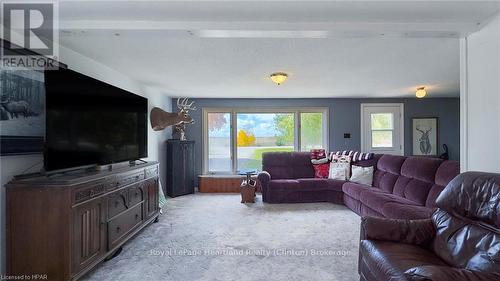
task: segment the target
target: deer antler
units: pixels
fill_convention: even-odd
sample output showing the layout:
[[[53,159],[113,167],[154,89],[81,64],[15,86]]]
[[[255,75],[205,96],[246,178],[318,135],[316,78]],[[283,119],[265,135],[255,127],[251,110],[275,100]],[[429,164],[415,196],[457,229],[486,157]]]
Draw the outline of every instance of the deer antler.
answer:
[[[181,102],[179,97],[179,99],[177,101],[177,105],[179,109],[186,111],[191,110],[196,110],[196,107],[193,106],[194,102],[195,101],[190,101],[192,102],[188,104],[189,98],[183,98]]]
[[[429,128],[427,131],[426,129],[422,130],[418,124],[416,127],[416,130],[422,133],[423,134],[425,134],[431,131],[432,129],[433,128]]]

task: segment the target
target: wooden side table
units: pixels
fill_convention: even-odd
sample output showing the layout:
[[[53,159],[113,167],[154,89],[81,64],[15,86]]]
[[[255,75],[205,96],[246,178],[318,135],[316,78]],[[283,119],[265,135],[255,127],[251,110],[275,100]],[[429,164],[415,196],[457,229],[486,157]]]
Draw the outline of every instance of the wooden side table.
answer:
[[[242,180],[240,187],[240,191],[241,195],[242,198],[241,203],[255,203],[256,191],[257,185],[257,181],[253,179],[251,177],[257,173],[254,171],[246,171],[248,172],[240,173],[240,175],[246,175],[246,178]]]

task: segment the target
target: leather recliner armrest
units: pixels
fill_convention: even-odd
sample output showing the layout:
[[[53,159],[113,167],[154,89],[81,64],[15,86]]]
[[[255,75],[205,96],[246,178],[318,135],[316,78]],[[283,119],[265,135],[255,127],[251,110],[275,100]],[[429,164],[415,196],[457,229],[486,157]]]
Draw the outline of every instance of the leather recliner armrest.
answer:
[[[408,220],[380,218],[376,217],[363,217],[361,220],[361,240],[380,240],[397,242],[418,245],[424,245],[430,242],[435,237],[436,230],[431,219]]]
[[[416,281],[496,281],[500,281],[500,273],[492,273],[482,272],[450,267],[442,266],[420,266],[409,269],[404,273],[405,277],[409,280]]]

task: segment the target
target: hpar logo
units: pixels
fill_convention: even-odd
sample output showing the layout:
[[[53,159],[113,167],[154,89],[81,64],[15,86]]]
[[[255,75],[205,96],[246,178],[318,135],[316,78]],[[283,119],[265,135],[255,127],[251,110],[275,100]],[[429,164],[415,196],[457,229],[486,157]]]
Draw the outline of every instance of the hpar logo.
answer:
[[[52,69],[57,68],[58,49],[58,9],[57,2],[17,2],[2,2],[2,31],[3,45],[0,53],[3,67],[21,69]]]

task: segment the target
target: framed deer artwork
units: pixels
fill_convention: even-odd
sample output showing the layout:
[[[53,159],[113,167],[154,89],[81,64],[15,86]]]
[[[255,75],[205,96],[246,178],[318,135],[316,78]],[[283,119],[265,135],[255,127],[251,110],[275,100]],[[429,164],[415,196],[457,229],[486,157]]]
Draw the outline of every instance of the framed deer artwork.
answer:
[[[438,149],[438,117],[416,117],[412,119],[412,139],[413,155],[418,156],[437,156],[439,152]]]

